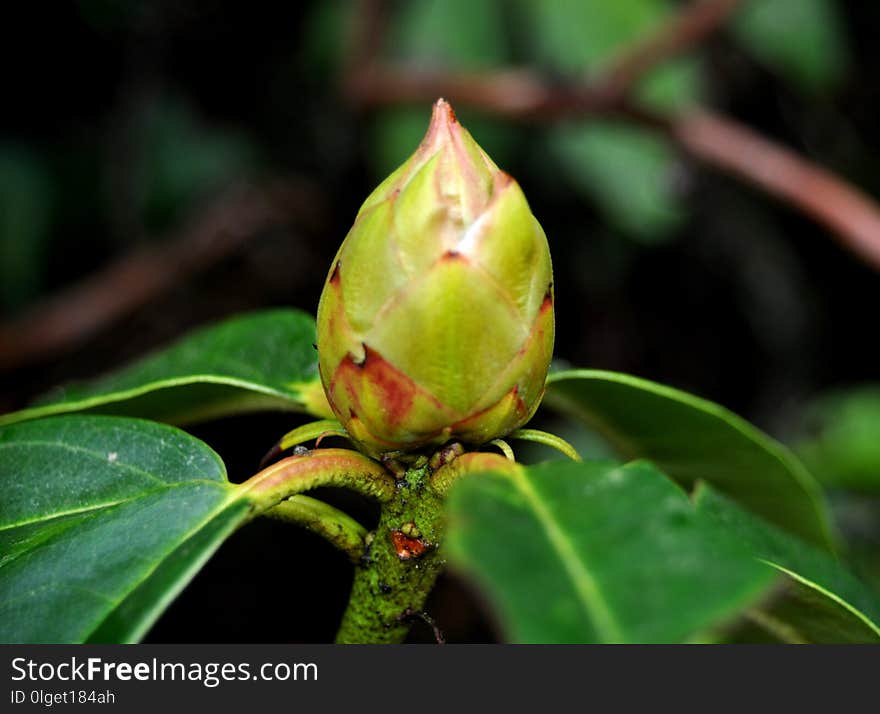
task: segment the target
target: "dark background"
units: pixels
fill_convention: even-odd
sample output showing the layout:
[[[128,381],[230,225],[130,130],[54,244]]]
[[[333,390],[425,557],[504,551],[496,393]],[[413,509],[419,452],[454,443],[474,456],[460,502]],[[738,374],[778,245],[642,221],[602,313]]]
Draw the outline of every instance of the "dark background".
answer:
[[[0,116],[0,286],[4,348],[24,345],[45,301],[128,255],[188,241],[188,227],[237,186],[270,186],[286,217],[260,227],[221,257],[210,254],[147,300],[97,327],[57,344],[21,354],[0,371],[0,411],[14,410],[58,383],[96,376],[205,322],[250,309],[287,304],[314,312],[328,265],[367,193],[416,143],[400,126],[426,127],[430,106],[416,106],[407,115],[364,109],[347,100],[341,85],[353,3],[132,2],[99,1],[19,5],[2,21],[3,110]],[[548,236],[554,260],[557,314],[557,356],[575,365],[625,371],[689,390],[725,405],[785,440],[800,432],[804,406],[828,390],[878,379],[877,274],[805,216],[732,178],[699,166],[672,148],[663,191],[677,218],[635,231],[611,209],[562,168],[546,148],[553,126],[484,118],[460,104],[458,115],[501,166],[518,179]],[[721,30],[700,52],[701,100],[837,173],[869,194],[880,193],[877,29],[880,9],[875,3],[831,2],[842,50],[831,76],[805,82],[749,51],[735,31]],[[346,560],[318,538],[272,522],[252,524],[231,539],[151,631],[151,641],[326,641],[332,638],[352,574]],[[220,420],[193,429],[225,458],[232,480],[247,479],[275,438],[299,422],[296,416],[268,414]],[[447,577],[428,604],[452,641],[490,641],[497,636],[473,593]],[[521,3],[499,2],[507,64],[538,63]],[[393,39],[384,52],[405,61],[418,61],[419,43]],[[449,49],[450,59],[428,52],[428,60],[491,65],[495,60]],[[413,640],[430,641],[428,627],[416,626]],[[401,8],[391,2],[391,24]]]

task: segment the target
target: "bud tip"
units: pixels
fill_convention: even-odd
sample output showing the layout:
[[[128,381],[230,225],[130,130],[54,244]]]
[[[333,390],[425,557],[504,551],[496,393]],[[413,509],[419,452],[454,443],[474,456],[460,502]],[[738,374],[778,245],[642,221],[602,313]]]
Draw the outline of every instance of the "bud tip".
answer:
[[[457,117],[453,108],[445,99],[441,97],[434,103],[432,114],[431,124],[439,126],[446,124],[452,124],[457,123]]]
[[[456,115],[451,105],[444,98],[440,98],[433,104],[431,119],[426,133],[421,143],[422,152],[432,153],[441,145],[448,141],[457,134],[458,122]]]

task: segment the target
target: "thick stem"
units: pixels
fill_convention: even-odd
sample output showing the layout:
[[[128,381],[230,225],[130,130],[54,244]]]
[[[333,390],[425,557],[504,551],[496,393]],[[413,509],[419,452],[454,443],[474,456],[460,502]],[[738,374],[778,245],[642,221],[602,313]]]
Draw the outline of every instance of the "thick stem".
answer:
[[[408,469],[403,478],[398,481],[395,495],[383,505],[380,521],[356,570],[350,600],[337,635],[338,643],[398,643],[403,641],[409,631],[413,616],[421,612],[444,562],[440,550],[444,526],[442,498],[429,484],[430,468],[426,465]]]

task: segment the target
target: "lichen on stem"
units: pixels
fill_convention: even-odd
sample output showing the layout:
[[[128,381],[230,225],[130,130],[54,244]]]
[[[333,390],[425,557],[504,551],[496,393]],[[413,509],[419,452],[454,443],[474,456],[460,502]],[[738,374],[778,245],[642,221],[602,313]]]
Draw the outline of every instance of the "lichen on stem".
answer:
[[[394,496],[384,503],[377,529],[371,533],[363,558],[357,565],[349,603],[342,620],[336,639],[337,643],[398,643],[403,641],[409,631],[414,613],[422,612],[426,600],[444,564],[441,547],[444,527],[444,511],[442,497],[430,486],[431,468],[425,463],[408,469],[398,481]]]

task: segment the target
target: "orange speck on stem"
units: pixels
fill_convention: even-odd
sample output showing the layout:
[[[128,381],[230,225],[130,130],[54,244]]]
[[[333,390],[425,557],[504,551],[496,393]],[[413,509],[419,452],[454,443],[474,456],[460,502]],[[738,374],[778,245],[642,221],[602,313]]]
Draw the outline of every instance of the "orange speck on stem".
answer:
[[[416,559],[422,557],[428,549],[429,545],[419,538],[415,538],[408,536],[398,529],[391,532],[391,540],[398,558],[404,560]]]

